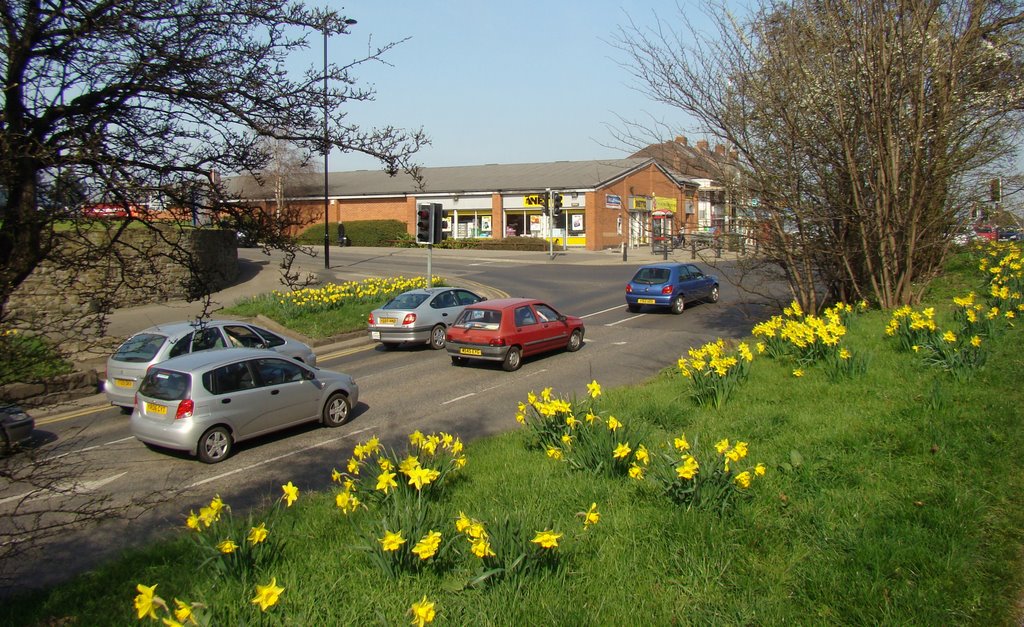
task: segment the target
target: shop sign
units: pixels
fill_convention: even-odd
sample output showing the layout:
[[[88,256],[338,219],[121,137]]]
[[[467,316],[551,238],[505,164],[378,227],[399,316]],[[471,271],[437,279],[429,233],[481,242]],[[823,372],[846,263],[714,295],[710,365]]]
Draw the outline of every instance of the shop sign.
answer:
[[[633,203],[633,209],[642,211],[646,211],[648,208],[647,197],[635,197],[632,199]]]
[[[619,195],[610,194],[606,194],[606,208],[613,209],[621,209],[622,205],[622,201]]]
[[[655,206],[656,210],[669,212],[674,214],[677,210],[677,202],[676,198],[662,197],[655,197]]]

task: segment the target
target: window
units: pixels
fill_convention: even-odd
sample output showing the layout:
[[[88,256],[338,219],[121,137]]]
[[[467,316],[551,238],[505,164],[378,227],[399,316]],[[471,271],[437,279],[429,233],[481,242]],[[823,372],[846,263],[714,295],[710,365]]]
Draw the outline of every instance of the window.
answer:
[[[414,309],[418,307],[429,295],[425,293],[417,293],[413,294],[405,293],[396,297],[384,305],[382,309],[390,310],[394,309],[403,310]]]
[[[480,297],[466,290],[456,290],[454,293],[460,305],[467,305],[476,303],[481,301]]]
[[[148,397],[160,400],[169,401],[183,400],[189,397],[191,379],[188,374],[169,370],[155,369],[149,372],[140,385],[139,394]]]
[[[208,328],[195,332],[192,345],[192,351],[195,352],[217,348],[224,348],[226,344],[220,330],[216,328]]]
[[[140,333],[130,338],[120,346],[113,356],[113,360],[133,363],[146,363],[154,358],[167,339],[164,335],[145,333]]]
[[[253,377],[247,362],[238,362],[220,367],[208,372],[203,375],[203,386],[213,394],[226,394],[256,387]]]
[[[267,359],[258,359],[253,362],[260,382],[263,386],[275,385],[303,380],[306,371],[296,363],[280,359],[269,358]]]
[[[176,341],[169,352],[169,356],[171,358],[189,353],[190,346],[192,341],[193,333],[189,332],[183,337]]]
[[[501,318],[501,312],[496,310],[482,309],[465,309],[456,322],[454,326],[466,328],[479,328],[493,331],[499,329]]]
[[[552,308],[544,304],[539,304],[535,306],[536,314],[541,318],[541,322],[556,322],[559,318],[559,314]]]
[[[524,306],[516,308],[514,315],[515,324],[518,327],[536,324],[537,321],[532,310],[529,306]]]
[[[266,346],[264,340],[252,329],[246,326],[237,325],[225,326],[224,330],[232,346],[236,347],[257,348],[263,348]]]
[[[285,339],[263,328],[254,326],[253,329],[263,338],[265,346],[270,347],[275,347],[283,345],[286,341]]]
[[[455,297],[451,291],[446,291],[439,294],[431,301],[430,306],[434,309],[455,307],[457,305]]]

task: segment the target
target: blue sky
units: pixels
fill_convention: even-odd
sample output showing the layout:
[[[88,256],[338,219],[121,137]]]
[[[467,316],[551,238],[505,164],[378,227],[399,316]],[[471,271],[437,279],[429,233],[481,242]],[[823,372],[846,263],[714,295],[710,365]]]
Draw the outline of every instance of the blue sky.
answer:
[[[411,37],[385,56],[389,64],[369,63],[354,70],[360,84],[375,88],[376,101],[351,105],[348,119],[363,126],[392,125],[403,128],[423,128],[434,143],[418,153],[417,162],[425,166],[443,166],[623,158],[633,151],[616,140],[606,125],[622,126],[617,116],[636,119],[653,115],[679,129],[688,126],[679,112],[659,106],[630,87],[633,78],[619,64],[624,54],[609,44],[629,15],[640,24],[652,23],[655,7],[665,19],[678,14],[674,2],[652,0],[597,0],[496,2],[485,0],[351,0],[340,5],[343,13],[357,21],[350,36],[332,38],[327,49],[332,63],[342,64],[366,53],[369,44],[374,47]],[[380,166],[367,156],[332,153],[330,170],[376,169]],[[322,64],[322,40],[312,37],[308,63]]]

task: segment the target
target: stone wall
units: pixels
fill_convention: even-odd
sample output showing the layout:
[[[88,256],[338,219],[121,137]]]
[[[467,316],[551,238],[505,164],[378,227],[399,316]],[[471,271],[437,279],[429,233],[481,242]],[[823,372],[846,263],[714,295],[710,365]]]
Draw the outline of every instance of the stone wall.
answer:
[[[237,238],[235,231],[216,229],[183,229],[169,225],[155,228],[133,228],[124,230],[116,242],[111,242],[110,231],[98,228],[69,237],[64,249],[51,257],[59,261],[45,261],[12,295],[7,308],[14,326],[43,332],[56,341],[72,343],[62,348],[71,353],[88,349],[89,339],[102,335],[104,313],[114,308],[163,302],[178,299],[193,299],[205,292],[215,292],[232,284],[238,276]]]

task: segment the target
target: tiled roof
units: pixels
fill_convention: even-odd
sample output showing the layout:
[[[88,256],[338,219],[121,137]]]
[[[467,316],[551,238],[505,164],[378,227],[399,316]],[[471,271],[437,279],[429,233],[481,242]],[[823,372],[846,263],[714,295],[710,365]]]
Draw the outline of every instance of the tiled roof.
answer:
[[[650,157],[584,161],[565,161],[524,164],[495,164],[468,166],[420,168],[423,185],[422,191],[410,175],[402,172],[393,177],[383,171],[367,170],[329,173],[327,195],[331,197],[424,195],[481,192],[536,192],[549,188],[557,190],[586,190],[599,188],[655,162]],[[295,175],[286,185],[286,194],[289,198],[324,197],[324,180],[322,172]],[[229,189],[250,200],[273,197],[273,187],[267,183],[260,185],[251,176],[230,178],[225,181]]]

